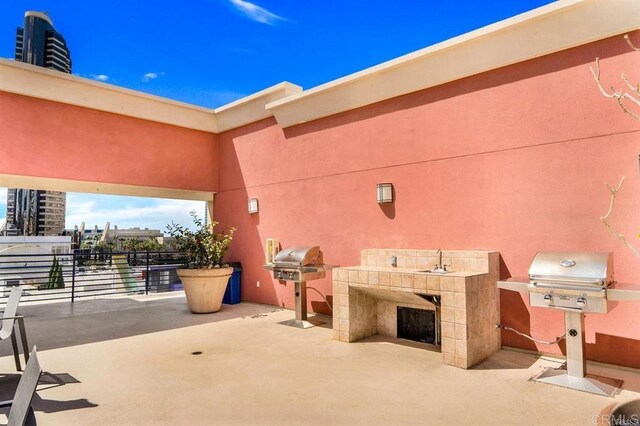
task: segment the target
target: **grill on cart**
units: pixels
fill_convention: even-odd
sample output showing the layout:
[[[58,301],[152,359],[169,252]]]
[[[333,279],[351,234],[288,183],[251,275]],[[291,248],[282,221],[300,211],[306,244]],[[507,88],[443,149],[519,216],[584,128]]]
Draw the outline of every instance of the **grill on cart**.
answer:
[[[529,292],[530,306],[564,311],[565,323],[566,355],[566,368],[556,369],[548,369],[533,379],[538,381],[602,395],[612,396],[623,382],[616,380],[586,375],[584,320],[584,313],[606,313],[612,306],[612,302],[608,300],[607,295],[614,282],[612,255],[608,253],[574,252],[538,252],[530,265],[528,281],[515,279],[498,282],[498,287],[509,290]]]
[[[265,265],[265,268],[273,271],[273,277],[276,279],[294,282],[295,302],[295,319],[287,321],[284,324],[302,328],[306,328],[324,323],[315,319],[311,322],[307,317],[306,282],[312,280],[324,278],[326,270],[323,261],[323,253],[317,245],[312,247],[292,247],[281,250],[275,257],[273,264]]]

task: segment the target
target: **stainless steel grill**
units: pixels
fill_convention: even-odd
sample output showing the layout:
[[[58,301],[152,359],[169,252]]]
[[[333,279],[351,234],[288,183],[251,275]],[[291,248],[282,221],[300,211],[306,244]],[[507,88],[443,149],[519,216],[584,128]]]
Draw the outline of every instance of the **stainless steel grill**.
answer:
[[[607,253],[564,252],[538,252],[530,265],[528,280],[515,278],[507,281],[498,281],[499,288],[530,293],[530,306],[556,309],[564,311],[565,319],[566,359],[566,369],[549,369],[537,376],[534,380],[603,395],[612,396],[623,382],[600,377],[596,378],[586,376],[584,321],[584,313],[605,313],[612,306],[607,297],[608,289],[614,287],[612,254]]]
[[[273,271],[273,277],[276,279],[294,282],[295,300],[295,319],[287,321],[284,324],[301,328],[305,328],[325,323],[315,319],[311,322],[307,316],[306,281],[320,279],[325,277],[326,270],[323,260],[323,253],[317,245],[312,247],[292,247],[284,249],[275,256],[273,264],[265,265],[265,268]]]
[[[538,252],[534,258],[529,269],[529,282],[530,302],[531,306],[576,310],[585,313],[607,313],[607,307],[606,289],[613,283],[613,265],[611,253],[550,252]]]

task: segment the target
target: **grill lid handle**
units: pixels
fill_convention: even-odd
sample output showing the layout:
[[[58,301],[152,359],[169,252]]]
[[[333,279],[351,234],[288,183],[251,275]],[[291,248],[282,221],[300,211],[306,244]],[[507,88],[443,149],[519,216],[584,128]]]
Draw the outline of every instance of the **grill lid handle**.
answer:
[[[560,261],[560,265],[567,268],[572,267],[576,265],[576,263],[574,260],[570,259],[562,259],[564,260]]]

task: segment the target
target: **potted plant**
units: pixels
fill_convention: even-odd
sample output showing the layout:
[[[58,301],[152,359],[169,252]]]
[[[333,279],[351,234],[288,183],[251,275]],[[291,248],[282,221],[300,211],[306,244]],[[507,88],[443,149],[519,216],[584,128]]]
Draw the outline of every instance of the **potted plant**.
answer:
[[[185,227],[172,222],[167,228],[170,235],[175,238],[175,247],[185,255],[186,260],[185,267],[177,270],[177,274],[182,282],[190,311],[194,313],[211,313],[216,312],[220,309],[228,281],[234,270],[222,261],[226,253],[233,238],[235,228],[231,228],[225,232],[214,232],[217,222],[206,224],[193,211],[190,212],[197,229],[193,231]]]

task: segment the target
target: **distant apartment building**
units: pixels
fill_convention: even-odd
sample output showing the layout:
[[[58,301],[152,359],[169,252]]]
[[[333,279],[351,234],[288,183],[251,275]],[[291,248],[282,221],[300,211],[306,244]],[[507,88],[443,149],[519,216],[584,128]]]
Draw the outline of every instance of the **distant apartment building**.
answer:
[[[23,235],[34,236],[50,236],[61,235],[65,228],[66,196],[65,192],[25,189],[10,189],[8,189],[6,223],[4,234],[11,236]],[[63,36],[54,29],[52,21],[44,12],[26,11],[24,19],[24,27],[17,29],[15,49],[15,60],[71,74],[71,62],[70,53]]]
[[[120,229],[116,226],[112,229],[107,229],[107,238],[112,239],[121,240],[134,239],[138,239],[142,241],[153,240],[159,241],[158,240],[163,237],[163,232],[159,230],[150,229],[146,228],[142,229],[138,227],[136,227],[125,229]]]
[[[127,240],[136,239],[142,241],[154,240],[162,244],[165,239],[162,231],[153,229],[146,228],[142,229],[138,227],[123,229],[119,229],[117,225],[112,228],[108,221],[103,229],[99,229],[96,224],[92,229],[85,229],[84,222],[78,229],[77,225],[73,230],[69,229],[64,232],[68,235],[73,235],[77,241],[75,246],[79,247],[82,245],[92,245],[101,241],[121,243]]]
[[[65,192],[9,188],[7,194],[7,209],[5,235],[10,236],[52,236],[63,235],[65,228],[66,196]]]
[[[97,240],[102,239],[106,240],[123,239],[132,239],[136,238],[143,241],[161,238],[163,235],[162,231],[153,229],[146,228],[142,229],[138,227],[119,229],[117,225],[112,228],[108,221],[104,228],[100,229],[96,224],[92,229],[85,229],[83,222],[78,232],[78,227],[73,230],[69,229],[66,233],[80,232],[84,238],[87,238]]]

